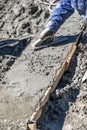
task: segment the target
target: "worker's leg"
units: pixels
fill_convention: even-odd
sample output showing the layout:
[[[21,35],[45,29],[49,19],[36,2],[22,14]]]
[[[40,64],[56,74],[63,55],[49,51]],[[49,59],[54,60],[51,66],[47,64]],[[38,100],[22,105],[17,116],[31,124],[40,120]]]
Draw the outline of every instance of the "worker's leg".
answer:
[[[56,32],[59,28],[69,16],[71,16],[74,11],[74,9],[72,8],[70,0],[62,0],[59,2],[58,3],[55,9],[49,19],[46,26],[45,27],[45,28],[42,32],[40,37],[43,38],[46,36],[51,35],[56,33]]]

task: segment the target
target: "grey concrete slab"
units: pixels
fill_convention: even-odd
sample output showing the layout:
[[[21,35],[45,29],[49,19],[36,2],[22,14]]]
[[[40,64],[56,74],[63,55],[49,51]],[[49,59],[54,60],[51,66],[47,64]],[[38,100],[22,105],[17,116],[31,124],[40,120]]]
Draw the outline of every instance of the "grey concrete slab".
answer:
[[[76,11],[62,26],[59,30],[57,34],[57,35],[61,36],[60,35],[66,36],[68,37],[68,41],[65,42],[60,44],[56,44],[55,46],[50,46],[52,47],[41,49],[43,50],[35,51],[31,50],[31,48],[29,45],[24,51],[21,56],[17,59],[11,68],[6,74],[3,80],[4,81],[6,82],[6,86],[5,84],[4,87],[1,88],[0,93],[0,100],[3,100],[3,102],[0,102],[0,111],[2,112],[3,116],[3,118],[14,119],[18,119],[23,118],[24,120],[26,116],[30,116],[33,112],[38,104],[40,100],[43,96],[45,92],[49,85],[51,85],[56,74],[56,70],[60,67],[64,59],[71,48],[71,47],[73,43],[76,39],[76,37],[80,30],[80,26],[82,25],[82,21],[79,15],[78,15]],[[7,105],[6,103],[7,101]]]

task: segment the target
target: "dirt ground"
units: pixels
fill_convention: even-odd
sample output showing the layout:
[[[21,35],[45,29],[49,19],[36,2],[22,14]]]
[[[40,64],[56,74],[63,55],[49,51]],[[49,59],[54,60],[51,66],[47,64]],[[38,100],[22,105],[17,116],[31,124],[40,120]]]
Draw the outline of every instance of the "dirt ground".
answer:
[[[26,124],[28,120],[28,116],[30,116],[25,113],[25,105],[21,105],[16,96],[15,97],[15,104],[10,98],[10,102],[8,102],[8,96],[5,95],[8,88],[4,87],[3,89],[3,86],[7,85],[7,81],[5,81],[5,76],[6,78],[7,73],[12,67],[16,61],[18,57],[20,57],[23,52],[28,45],[31,39],[33,34],[34,34],[43,29],[47,19],[48,18],[50,13],[49,10],[49,1],[47,0],[20,0],[22,1],[16,0],[0,0],[0,39],[7,39],[11,38],[14,39],[15,37],[19,38],[25,36],[30,35],[31,37],[26,40],[24,40],[18,44],[14,46],[11,46],[0,49],[0,100],[0,104],[2,104],[0,108],[0,129],[3,130],[25,130],[26,128]],[[87,100],[87,82],[83,83],[82,82],[81,83],[82,77],[87,69],[87,35],[84,35],[82,42],[79,46],[77,51],[74,56],[72,60],[72,63],[68,71],[64,75],[60,82],[60,83],[54,93],[51,94],[50,99],[46,105],[43,110],[42,116],[38,122],[38,129],[43,130],[86,130],[87,128]],[[45,71],[44,68],[39,69],[37,69],[41,67],[41,64],[39,64],[40,59],[44,57],[43,56],[39,56],[42,54],[43,50],[39,52],[36,52],[30,56],[29,56],[28,60],[31,61],[31,57],[33,59],[29,69],[31,72],[35,71],[35,73],[42,73],[45,75],[44,76],[48,75],[51,69],[51,68],[47,67]],[[66,36],[66,32],[65,27],[69,30],[67,30],[67,36],[75,35],[79,32],[81,22],[75,26],[71,27],[71,23],[68,21],[69,24],[66,23],[66,25],[62,27],[62,31],[60,30],[58,31],[58,35],[62,34]],[[52,65],[51,67],[58,62],[54,57],[54,56],[58,56],[54,53],[53,52],[53,57],[48,56],[49,60],[47,61],[46,55],[44,60],[46,61],[42,60],[43,65],[45,62],[45,68],[48,63],[49,61]],[[30,101],[28,94],[25,97],[24,93],[20,93],[17,88],[14,94],[11,92],[12,88],[11,88],[9,92],[13,94],[13,96],[15,95],[17,90],[19,95],[21,99],[22,104],[23,102],[23,98],[26,98],[26,102]],[[19,103],[19,108],[16,109],[21,110],[19,114],[15,109],[16,103]],[[45,49],[47,50],[49,54],[50,52],[55,49],[51,48],[49,49]],[[21,117],[17,119],[21,113],[24,113],[23,118]],[[12,75],[7,74],[10,80],[13,78]],[[69,46],[67,45],[66,44],[65,48],[61,48],[62,51]],[[75,18],[74,24],[75,24],[79,21]],[[35,62],[37,62],[37,66],[32,65]],[[12,81],[17,80],[19,80],[18,76],[17,74],[17,78]],[[11,115],[10,114],[10,109],[12,110]],[[36,55],[36,60],[33,55]],[[52,60],[55,60],[55,63],[52,62]],[[77,30],[74,32],[75,28]],[[26,110],[27,110],[28,113],[28,107]],[[16,78],[16,73],[15,76]]]

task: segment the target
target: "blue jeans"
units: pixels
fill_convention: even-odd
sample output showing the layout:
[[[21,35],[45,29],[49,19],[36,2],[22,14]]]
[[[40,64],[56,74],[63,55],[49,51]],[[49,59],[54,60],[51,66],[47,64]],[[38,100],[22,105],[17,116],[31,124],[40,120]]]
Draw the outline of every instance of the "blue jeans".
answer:
[[[46,26],[46,28],[47,28],[53,31],[53,33],[57,33],[56,32],[59,28],[65,21],[67,18],[73,14],[75,9],[77,9],[78,13],[83,17],[84,21],[87,21],[87,0],[62,0],[59,2],[58,3],[55,9],[49,18],[48,22]]]

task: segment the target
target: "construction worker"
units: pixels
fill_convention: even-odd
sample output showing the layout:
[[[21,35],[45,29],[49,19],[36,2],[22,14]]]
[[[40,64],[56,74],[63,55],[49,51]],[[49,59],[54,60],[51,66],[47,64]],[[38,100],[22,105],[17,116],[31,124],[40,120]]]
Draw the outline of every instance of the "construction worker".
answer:
[[[82,16],[80,17],[83,17],[84,21],[87,21],[87,0],[60,0],[60,3],[59,1],[55,9],[50,17],[46,26],[43,32],[42,32],[40,37],[43,38],[48,35],[51,35],[56,33],[60,26],[64,23],[67,18],[73,14],[75,9],[77,9],[78,13]]]
[[[51,15],[48,20],[47,25],[46,25],[44,30],[42,32],[40,36],[40,39],[42,39],[46,37],[47,36],[51,36],[55,34],[59,28],[65,21],[65,20],[71,16],[74,12],[75,8],[77,10],[80,15],[84,20],[85,21],[87,21],[87,0],[60,0],[60,2],[58,2],[56,7]],[[36,46],[37,46],[38,42],[35,44],[33,45]]]

